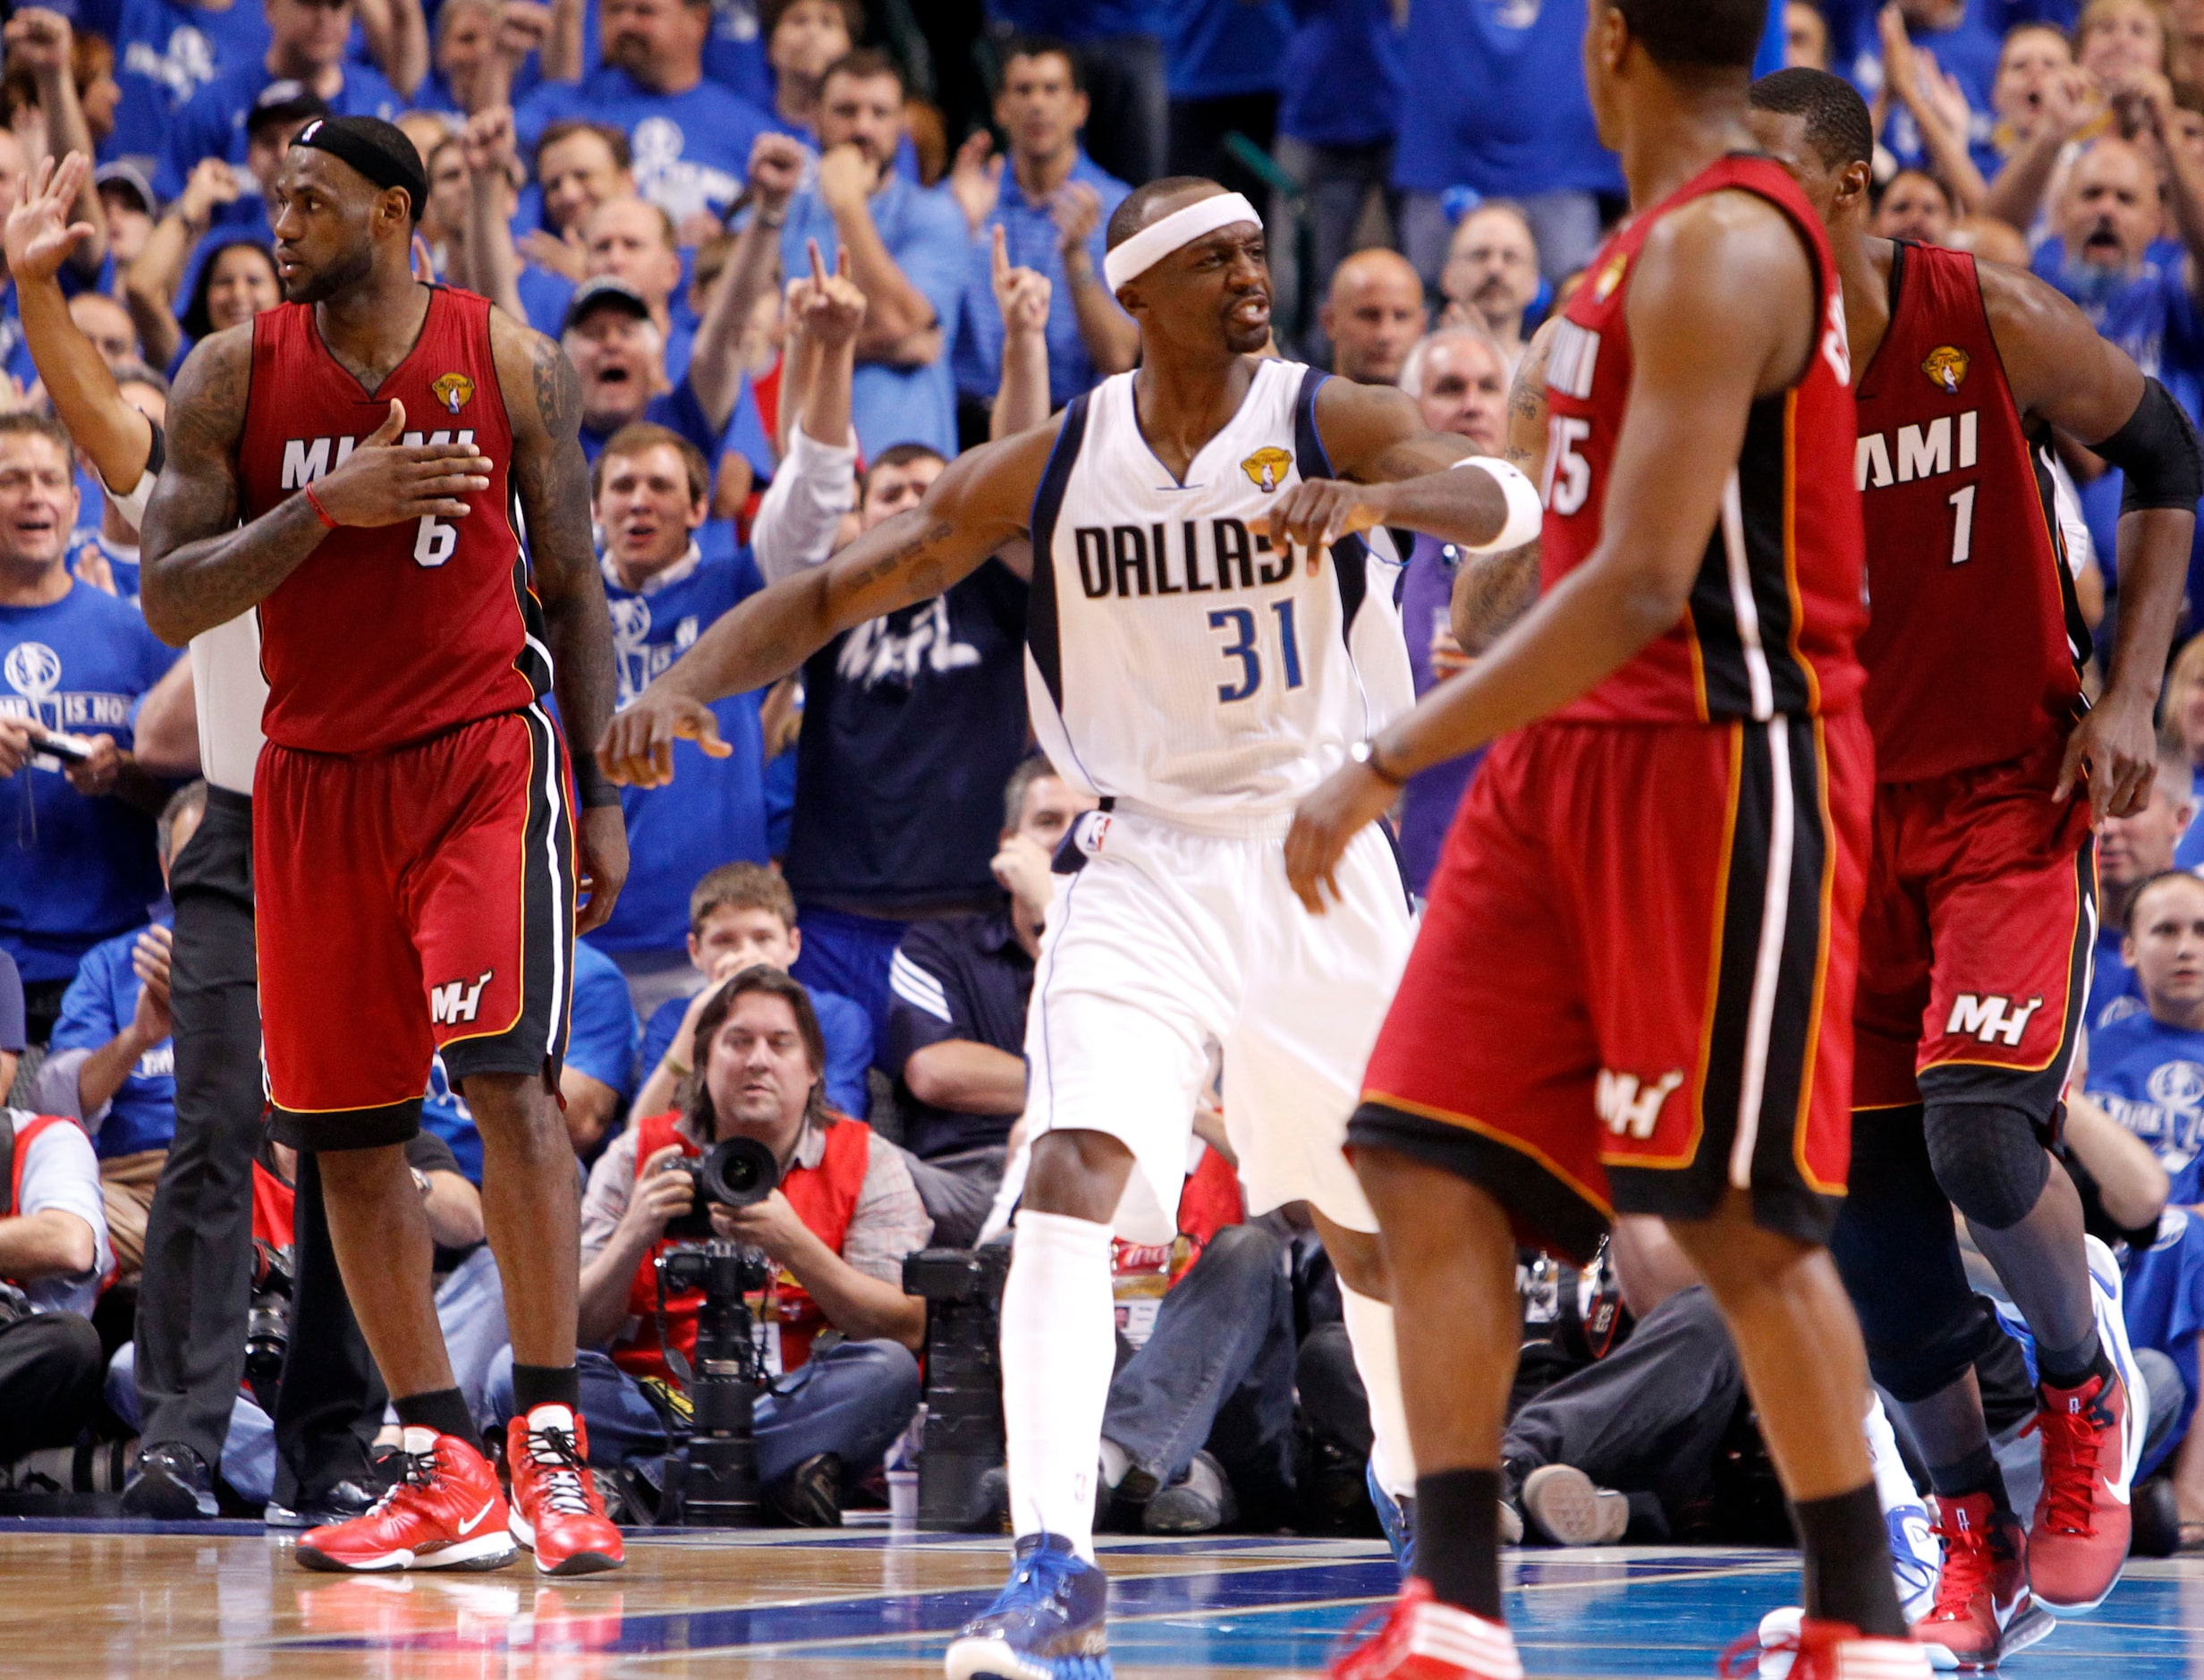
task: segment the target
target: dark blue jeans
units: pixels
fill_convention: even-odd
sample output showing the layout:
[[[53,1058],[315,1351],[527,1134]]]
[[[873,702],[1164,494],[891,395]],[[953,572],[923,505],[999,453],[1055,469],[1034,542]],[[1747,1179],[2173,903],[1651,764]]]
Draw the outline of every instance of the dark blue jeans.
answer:
[[[760,1398],[754,1413],[760,1484],[769,1486],[807,1458],[829,1451],[839,1455],[852,1476],[869,1471],[910,1421],[920,1397],[917,1358],[900,1344],[877,1340],[843,1343],[818,1353],[776,1386],[781,1392]],[[591,1464],[607,1468],[666,1453],[670,1442],[658,1416],[632,1378],[602,1353],[586,1349],[578,1355],[581,1413],[588,1426]],[[487,1401],[501,1424],[513,1412],[512,1353],[508,1347],[491,1367]]]
[[[1110,1387],[1102,1432],[1162,1487],[1170,1485],[1205,1446],[1223,1465],[1244,1504],[1264,1501],[1291,1490],[1295,1346],[1291,1289],[1280,1242],[1261,1228],[1238,1225],[1221,1230],[1162,1304],[1149,1341],[1118,1371]]]

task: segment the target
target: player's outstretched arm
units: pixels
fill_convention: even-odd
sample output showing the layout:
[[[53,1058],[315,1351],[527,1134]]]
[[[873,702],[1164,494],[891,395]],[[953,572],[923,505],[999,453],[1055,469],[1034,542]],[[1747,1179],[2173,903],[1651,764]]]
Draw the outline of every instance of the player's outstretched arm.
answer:
[[[2117,347],[2099,335],[2074,304],[2046,283],[2021,270],[1983,261],[1978,265],[1986,310],[2015,401],[2027,417],[2061,429],[2123,469],[2127,481],[2116,537],[2120,607],[2107,691],[2070,737],[2056,796],[2064,798],[2087,768],[2093,817],[2132,815],[2148,804],[2156,774],[2155,710],[2187,580],[2199,490],[2204,488],[2204,465],[2193,428],[2174,399]]]
[[[1538,595],[1542,544],[1536,539],[1517,547],[1463,554],[1450,597],[1450,625],[1456,641],[1466,654],[1481,654],[1530,608]],[[1535,485],[1543,484],[1548,417],[1544,373],[1560,315],[1543,324],[1525,349],[1511,388],[1503,457]]]
[[[336,526],[380,527],[429,516],[458,520],[473,511],[463,496],[488,488],[489,462],[470,444],[403,445],[404,406],[394,401],[383,423],[332,471],[241,527],[236,458],[250,393],[253,327],[245,324],[205,339],[189,356],[172,391],[166,459],[141,523],[141,598],[148,627],[174,647],[257,605],[284,581]]]
[[[614,719],[597,751],[598,765],[615,781],[648,787],[672,780],[674,742],[691,739],[714,756],[725,756],[708,702],[767,684],[794,669],[834,636],[885,614],[932,598],[979,568],[995,551],[1026,533],[1030,509],[1060,426],[1050,425],[971,450],[957,459],[935,480],[920,506],[881,523],[826,563],[784,579],[750,597],[714,623],[690,649]]]
[[[581,397],[578,377],[563,351],[548,338],[495,310],[491,314],[492,349],[513,438],[512,477],[525,522],[533,588],[541,603],[560,719],[567,739],[581,811],[579,826],[583,883],[589,894],[577,927],[585,933],[608,919],[628,871],[624,817],[615,791],[598,769],[591,749],[613,714],[616,683],[610,619],[593,546],[589,494],[589,471],[579,443]]]
[[[1696,199],[1658,223],[1640,255],[1627,307],[1634,363],[1627,411],[1606,486],[1600,545],[1468,671],[1437,686],[1376,739],[1376,764],[1349,764],[1301,803],[1285,846],[1289,880],[1308,908],[1321,912],[1321,892],[1352,836],[1388,806],[1404,778],[1547,715],[1591,690],[1679,620],[1718,515],[1724,487],[1740,453],[1753,400],[1796,381],[1824,335],[1807,250],[1779,210],[1740,194]],[[1703,331],[1708,318],[1729,324],[1718,335]]]

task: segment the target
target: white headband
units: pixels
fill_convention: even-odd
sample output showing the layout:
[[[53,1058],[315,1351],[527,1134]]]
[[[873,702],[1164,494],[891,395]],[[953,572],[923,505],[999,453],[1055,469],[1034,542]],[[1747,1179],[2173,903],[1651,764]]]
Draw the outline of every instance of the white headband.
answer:
[[[1260,225],[1260,217],[1248,199],[1237,191],[1208,197],[1176,210],[1144,228],[1105,256],[1105,275],[1112,293],[1182,247],[1221,228],[1249,221]]]

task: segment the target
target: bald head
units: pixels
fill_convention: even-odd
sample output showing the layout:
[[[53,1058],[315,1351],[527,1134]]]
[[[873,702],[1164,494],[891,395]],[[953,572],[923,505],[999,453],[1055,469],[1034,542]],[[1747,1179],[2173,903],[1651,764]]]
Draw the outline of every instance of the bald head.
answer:
[[[2059,216],[2059,229],[2069,263],[2128,273],[2139,268],[2160,224],[2159,181],[2156,165],[2139,147],[2108,136],[2093,142],[2072,168]]]
[[[1374,247],[1351,255],[1336,269],[1318,320],[1334,346],[1334,372],[1358,383],[1388,385],[1396,384],[1407,355],[1425,329],[1427,315],[1421,282],[1413,267],[1398,252]]]

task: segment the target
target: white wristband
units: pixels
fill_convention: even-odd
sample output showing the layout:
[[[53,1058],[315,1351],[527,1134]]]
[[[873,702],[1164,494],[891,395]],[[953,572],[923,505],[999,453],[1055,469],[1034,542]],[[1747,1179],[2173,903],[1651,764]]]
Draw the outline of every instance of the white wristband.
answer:
[[[1487,473],[1502,491],[1508,513],[1500,533],[1486,543],[1465,546],[1470,553],[1505,552],[1525,545],[1540,536],[1544,516],[1540,495],[1528,477],[1513,464],[1494,457],[1469,456],[1452,463],[1456,468],[1475,468]]]

